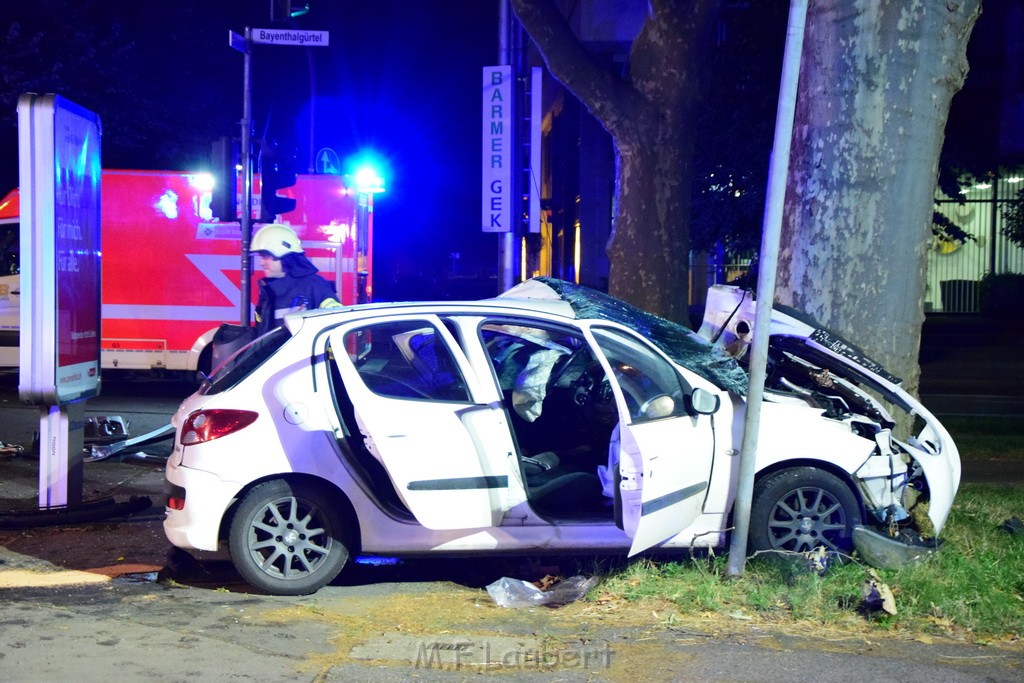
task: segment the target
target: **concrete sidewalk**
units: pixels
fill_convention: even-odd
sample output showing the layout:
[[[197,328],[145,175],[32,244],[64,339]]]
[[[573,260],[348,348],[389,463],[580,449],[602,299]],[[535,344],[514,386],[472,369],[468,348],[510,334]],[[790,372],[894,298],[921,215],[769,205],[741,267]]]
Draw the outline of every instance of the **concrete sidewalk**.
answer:
[[[13,448],[4,450],[0,457],[0,524],[5,513],[39,510],[39,462],[36,442],[39,430],[40,407],[20,403],[17,388],[17,373],[0,376],[0,442],[24,449],[20,454]],[[135,455],[121,454],[103,460],[83,463],[83,502],[101,501],[112,497],[119,503],[147,495],[162,515],[163,460],[170,452],[172,441],[168,440],[143,447],[142,452],[155,456],[147,461]],[[110,382],[108,388],[105,378],[104,394],[85,403],[85,418],[118,416],[128,424],[128,437],[137,437],[169,424],[170,418],[190,387],[156,381],[140,382]]]

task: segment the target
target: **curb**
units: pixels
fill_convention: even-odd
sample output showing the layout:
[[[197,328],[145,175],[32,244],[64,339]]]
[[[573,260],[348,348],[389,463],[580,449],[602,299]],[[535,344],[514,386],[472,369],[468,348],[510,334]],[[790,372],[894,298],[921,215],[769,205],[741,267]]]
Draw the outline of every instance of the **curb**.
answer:
[[[119,502],[111,497],[89,502],[73,508],[64,508],[24,511],[8,511],[0,512],[0,529],[9,530],[77,524],[107,520],[112,517],[129,516],[148,509],[153,506],[149,496],[132,496],[129,500]]]

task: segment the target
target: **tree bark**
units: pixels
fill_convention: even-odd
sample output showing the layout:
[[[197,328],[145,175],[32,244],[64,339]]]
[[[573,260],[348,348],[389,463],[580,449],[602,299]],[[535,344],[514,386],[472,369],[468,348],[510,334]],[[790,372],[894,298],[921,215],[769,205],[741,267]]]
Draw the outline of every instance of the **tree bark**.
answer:
[[[904,388],[916,394],[919,380],[918,353],[922,327],[926,258],[939,157],[951,98],[962,86],[967,73],[966,44],[980,11],[980,0],[951,0],[943,2],[892,0],[811,0],[808,13],[785,208],[776,292],[777,299],[807,313],[854,342],[904,381]]]
[[[693,153],[692,128],[699,95],[696,76],[698,43],[716,1],[655,0],[643,29],[633,44],[627,76],[621,77],[599,65],[583,48],[551,0],[510,0],[517,17],[540,51],[551,74],[579,99],[611,135],[615,149],[615,191],[612,232],[608,247],[611,294],[669,319],[687,322],[690,201]]]

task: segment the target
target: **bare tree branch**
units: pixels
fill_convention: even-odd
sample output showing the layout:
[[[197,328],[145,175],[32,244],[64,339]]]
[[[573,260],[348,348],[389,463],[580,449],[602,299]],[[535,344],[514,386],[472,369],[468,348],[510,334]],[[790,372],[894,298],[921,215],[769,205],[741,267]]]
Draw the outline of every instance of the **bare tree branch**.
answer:
[[[552,0],[510,0],[512,8],[523,27],[539,47],[550,73],[578,98],[616,140],[624,142],[636,138],[635,118],[651,110],[650,104],[628,83],[597,63],[581,44]]]

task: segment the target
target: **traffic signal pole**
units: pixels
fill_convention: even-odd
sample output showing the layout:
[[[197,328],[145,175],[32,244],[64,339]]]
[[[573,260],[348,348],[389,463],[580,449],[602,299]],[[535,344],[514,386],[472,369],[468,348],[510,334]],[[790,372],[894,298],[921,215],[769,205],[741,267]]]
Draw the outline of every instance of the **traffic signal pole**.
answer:
[[[329,31],[256,29],[255,36],[251,27],[245,27],[243,37],[229,30],[229,46],[243,53],[243,114],[241,125],[240,161],[242,166],[243,206],[240,215],[241,265],[240,296],[240,324],[244,327],[250,326],[251,312],[251,282],[252,278],[250,253],[252,233],[253,163],[252,146],[252,70],[251,61],[253,44],[292,45],[313,45],[325,47],[329,46]],[[290,1],[283,4],[290,16],[298,16],[308,11],[308,6],[293,10]],[[273,17],[273,1],[271,7]]]
[[[240,302],[240,324],[244,327],[250,326],[251,294],[251,264],[250,251],[252,232],[252,136],[251,57],[252,53],[251,28],[247,26],[244,30],[243,53],[243,115],[241,123],[241,148],[240,153],[242,169],[243,205],[240,215],[241,259]]]

